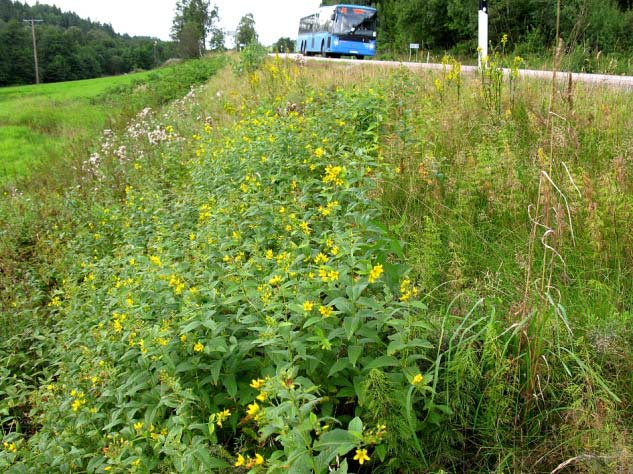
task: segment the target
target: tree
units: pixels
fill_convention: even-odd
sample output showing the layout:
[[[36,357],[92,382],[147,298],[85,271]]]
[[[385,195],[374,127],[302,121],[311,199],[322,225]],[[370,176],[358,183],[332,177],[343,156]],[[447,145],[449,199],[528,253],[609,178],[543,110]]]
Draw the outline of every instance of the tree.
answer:
[[[210,7],[210,0],[179,0],[176,5],[176,14],[173,21],[171,34],[172,38],[179,43],[181,55],[188,58],[197,56],[201,57],[206,50],[207,37],[213,28],[215,22],[218,18],[218,6]]]
[[[257,42],[258,38],[255,28],[255,21],[252,13],[243,16],[240,21],[237,28],[236,45],[238,48],[242,45],[248,45]]]
[[[273,51],[277,52],[286,53],[293,53],[295,50],[295,42],[291,38],[285,37],[281,37],[273,46]]]
[[[214,27],[211,31],[211,35],[209,43],[209,49],[212,51],[220,52],[226,49],[224,45],[225,41],[225,34],[223,30],[218,27]]]

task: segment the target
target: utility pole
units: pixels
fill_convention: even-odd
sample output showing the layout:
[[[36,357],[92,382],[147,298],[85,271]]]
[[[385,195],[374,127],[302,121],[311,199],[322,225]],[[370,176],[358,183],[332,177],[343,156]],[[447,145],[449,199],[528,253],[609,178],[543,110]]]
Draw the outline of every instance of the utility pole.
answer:
[[[478,64],[481,69],[483,60],[488,56],[488,0],[479,0],[478,30]]]
[[[43,20],[35,19],[25,19],[24,22],[31,24],[32,36],[33,48],[35,68],[36,84],[40,83],[38,64],[37,51],[36,41],[35,28],[35,23],[43,22]]]

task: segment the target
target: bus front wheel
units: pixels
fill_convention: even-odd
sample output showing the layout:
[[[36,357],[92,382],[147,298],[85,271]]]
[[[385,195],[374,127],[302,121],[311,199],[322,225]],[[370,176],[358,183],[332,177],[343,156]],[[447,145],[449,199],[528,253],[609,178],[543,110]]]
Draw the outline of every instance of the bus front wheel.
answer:
[[[356,59],[361,60],[365,59],[364,58],[364,56],[362,55],[356,55]]]

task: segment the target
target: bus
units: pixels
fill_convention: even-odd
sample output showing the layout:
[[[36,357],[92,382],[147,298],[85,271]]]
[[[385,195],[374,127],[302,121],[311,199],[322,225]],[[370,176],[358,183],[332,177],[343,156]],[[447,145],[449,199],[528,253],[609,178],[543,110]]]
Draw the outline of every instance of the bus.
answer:
[[[377,10],[371,7],[347,4],[341,4],[333,6],[321,7],[317,13],[301,18],[296,46],[296,51],[300,51],[305,56],[320,54],[325,57],[354,56],[359,59],[369,56],[374,56],[376,51]]]

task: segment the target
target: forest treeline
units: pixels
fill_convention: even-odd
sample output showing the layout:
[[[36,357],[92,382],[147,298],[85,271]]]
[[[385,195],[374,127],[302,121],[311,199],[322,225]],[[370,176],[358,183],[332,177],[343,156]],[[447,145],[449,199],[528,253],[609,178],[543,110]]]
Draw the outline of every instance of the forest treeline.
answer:
[[[36,25],[36,31],[40,78],[42,82],[53,82],[84,79],[124,73],[137,69],[150,69],[174,56],[174,44],[147,37],[132,37],[115,33],[111,25],[83,19],[73,12],[65,12],[57,7],[41,4],[32,5],[10,0],[0,0],[0,86],[35,83],[35,75],[31,30],[29,23],[23,23],[24,19],[40,19],[44,21]]]
[[[476,51],[479,0],[375,0],[352,2],[377,7],[379,11],[381,52],[385,54],[401,52],[406,50],[410,42],[421,43],[425,48],[464,51]],[[626,52],[633,49],[633,0],[565,0],[561,2],[560,28],[561,36],[568,47],[578,46],[593,51],[616,52]],[[502,35],[507,34],[510,43],[520,48],[521,54],[540,53],[554,45],[556,34],[557,0],[489,0],[490,39],[493,44],[499,43]],[[341,3],[337,0],[323,1],[323,6]]]

